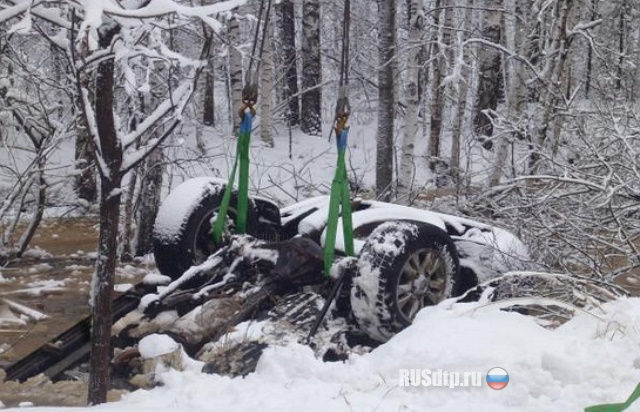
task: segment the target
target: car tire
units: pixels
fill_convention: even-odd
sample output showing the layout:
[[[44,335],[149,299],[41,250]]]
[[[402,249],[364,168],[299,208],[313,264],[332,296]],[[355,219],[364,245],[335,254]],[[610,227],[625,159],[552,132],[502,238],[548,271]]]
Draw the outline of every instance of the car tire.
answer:
[[[371,338],[384,343],[397,333],[411,324],[417,312],[425,306],[433,305],[448,297],[460,293],[456,284],[461,284],[458,256],[454,244],[446,232],[435,226],[419,222],[397,221],[382,224],[374,230],[367,240],[358,258],[357,270],[351,291],[351,305],[354,316],[360,328]]]
[[[169,194],[160,207],[155,223],[153,236],[154,244],[154,254],[156,265],[161,274],[176,279],[192,266],[203,262],[208,256],[216,251],[222,245],[215,245],[212,240],[212,220],[220,206],[224,192],[225,185],[209,178],[195,178],[184,182]],[[227,215],[228,219],[226,229],[227,233],[232,232],[236,213],[234,206],[237,202],[235,193],[233,193]],[[256,225],[255,209],[250,202],[247,220],[247,233],[252,234]]]

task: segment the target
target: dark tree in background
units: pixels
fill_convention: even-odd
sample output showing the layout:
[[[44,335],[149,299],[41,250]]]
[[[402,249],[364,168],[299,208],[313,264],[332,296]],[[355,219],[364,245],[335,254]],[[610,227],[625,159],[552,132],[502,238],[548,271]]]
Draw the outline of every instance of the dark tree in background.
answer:
[[[474,131],[482,140],[484,135],[486,137],[491,137],[493,133],[493,126],[491,120],[487,111],[496,111],[500,97],[502,77],[502,53],[494,48],[486,47],[480,50],[479,55],[479,66],[477,95],[473,120]],[[495,6],[495,10],[490,10],[485,13],[484,25],[482,35],[485,40],[495,44],[501,44],[501,27],[500,22],[501,14],[497,10],[499,1],[492,0],[490,5]],[[484,145],[486,149],[491,149],[492,145],[489,139]]]
[[[297,56],[295,40],[296,38],[294,7],[292,0],[283,0],[277,5],[280,19],[279,31],[284,77],[283,100],[287,101],[287,109],[288,121],[290,126],[297,126],[300,122],[300,112],[298,92]]]
[[[378,7],[379,16],[378,47],[379,64],[378,73],[378,126],[376,168],[376,194],[380,200],[390,200],[392,192],[394,156],[394,126],[395,104],[394,70],[396,49],[396,0],[378,0]]]
[[[160,205],[160,197],[163,179],[164,169],[164,164],[162,150],[161,148],[157,148],[148,156],[144,163],[144,170],[141,185],[141,192],[139,200],[136,239],[136,245],[135,256],[143,256],[153,251],[153,236],[152,236],[154,224]]]
[[[322,93],[321,89],[322,77],[321,51],[320,44],[320,4],[319,0],[303,0],[303,22],[302,45],[301,49],[302,57],[302,107],[300,123],[302,131],[310,135],[322,135]]]

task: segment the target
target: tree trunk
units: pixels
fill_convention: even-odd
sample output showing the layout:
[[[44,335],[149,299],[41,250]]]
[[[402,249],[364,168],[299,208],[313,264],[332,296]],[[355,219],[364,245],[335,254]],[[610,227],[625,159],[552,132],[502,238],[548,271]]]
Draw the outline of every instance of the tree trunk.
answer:
[[[298,90],[297,55],[295,41],[296,37],[295,28],[295,23],[294,6],[292,0],[282,0],[278,6],[281,13],[280,34],[281,48],[284,71],[284,100],[288,101],[287,117],[288,125],[292,127],[300,124],[300,112]]]
[[[618,55],[616,83],[616,89],[620,90],[623,86],[624,67],[624,63],[626,48],[627,25],[626,21],[629,17],[627,13],[627,0],[621,0],[619,6],[618,27],[618,31],[617,35],[618,39]]]
[[[271,36],[272,26],[270,25],[265,29],[264,34],[266,37],[264,41],[264,48],[262,53],[261,80],[261,97],[260,101],[261,105],[261,139],[268,147],[274,147],[274,140],[271,128],[271,121],[272,117],[271,110],[271,103],[273,80],[273,67],[271,49]]]
[[[587,43],[586,71],[585,80],[585,88],[584,86],[585,94],[585,98],[589,99],[591,88],[591,83],[593,74],[593,49],[590,44]],[[590,18],[591,22],[595,21],[598,16],[598,6],[599,0],[591,0],[591,9]]]
[[[322,96],[321,92],[322,72],[320,38],[320,2],[317,0],[303,0],[303,24],[302,45],[301,49],[302,57],[302,87],[301,130],[305,133],[318,136],[322,134]]]
[[[378,0],[379,25],[378,38],[378,53],[379,57],[378,82],[378,117],[376,167],[376,194],[379,199],[387,201],[391,199],[392,192],[394,155],[393,153],[395,101],[394,96],[394,71],[396,47],[396,0]]]
[[[138,176],[140,167],[135,167],[130,173],[128,185],[125,195],[123,220],[121,232],[121,246],[120,259],[122,262],[131,261],[133,257],[132,241],[133,235],[133,212],[136,195],[136,189],[138,181]]]
[[[152,236],[154,223],[160,206],[160,199],[164,171],[162,149],[159,147],[150,153],[145,162],[145,170],[141,186],[140,201],[138,211],[135,256],[143,256],[153,251],[153,238]]]
[[[450,172],[454,185],[459,188],[460,182],[460,162],[462,133],[462,129],[466,111],[468,91],[468,83],[470,79],[469,71],[467,67],[463,66],[460,73],[463,81],[458,82],[455,109],[452,130],[452,144],[451,149]],[[459,47],[458,53],[459,53],[458,59],[464,61],[464,49],[461,47],[465,39],[465,31],[470,31],[472,20],[473,0],[464,2],[466,7],[464,14],[462,29],[457,32],[457,40]]]
[[[631,92],[630,100],[635,103],[640,96],[640,24],[637,24],[638,18],[636,16],[636,25],[629,25],[634,28],[631,34],[633,43],[632,55],[633,67],[631,71],[632,76],[631,77],[632,81]]]
[[[83,112],[84,106],[81,101],[80,89],[84,88],[88,91],[90,88],[88,75],[84,70],[77,75],[77,92],[75,98],[76,127],[75,156],[76,167],[81,172],[74,177],[74,189],[79,199],[92,203],[96,201],[98,193],[97,188],[95,164],[92,155],[94,150],[93,145],[86,120],[88,116]],[[68,36],[69,40],[73,42],[73,37],[70,30]],[[68,14],[67,6],[64,6],[63,13]]]
[[[445,103],[444,96],[444,90],[441,84],[446,67],[444,50],[441,50],[440,44],[445,45],[450,42],[448,33],[450,29],[451,13],[451,8],[446,7],[442,13],[444,13],[444,24],[442,28],[440,25],[440,11],[434,12],[434,27],[432,47],[432,75],[431,110],[429,148],[429,168],[435,175],[435,181],[437,186],[441,186],[441,182],[437,175],[443,171],[436,167],[440,162],[440,152],[443,123],[443,115]],[[444,1],[436,0],[435,6],[435,10],[439,10]],[[446,6],[446,0],[444,2]]]
[[[96,156],[102,156],[107,168],[106,175],[100,174],[100,230],[96,270],[92,284],[92,310],[91,351],[89,363],[90,372],[88,394],[88,404],[94,405],[106,402],[110,376],[111,344],[112,306],[117,250],[117,244],[121,190],[121,168],[123,157],[122,147],[116,133],[113,109],[114,101],[114,61],[113,58],[101,61],[97,69],[96,92],[100,102],[95,108],[96,122],[101,150]],[[110,29],[100,35],[99,43],[102,49],[109,47],[117,29]]]
[[[37,184],[36,210],[27,228],[20,238],[16,257],[20,258],[25,252],[42,220],[45,208],[47,183],[45,177],[46,156],[42,148],[42,142],[37,148],[37,161],[38,165],[36,182]]]
[[[521,99],[520,92],[521,87],[519,65],[513,58],[505,59],[504,67],[506,82],[506,88],[507,118],[511,124],[516,124],[520,114],[520,103]],[[489,186],[495,186],[499,184],[504,172],[504,168],[506,164],[510,142],[518,131],[513,129],[515,126],[509,126],[513,130],[500,130],[499,136],[495,139],[497,148],[491,169],[489,180]],[[511,0],[504,0],[503,6],[507,12],[504,16],[504,30],[503,30],[506,48],[514,53],[520,53],[520,41],[517,30],[517,22],[515,18],[517,12],[515,3]]]
[[[424,25],[424,16],[422,7],[422,2],[417,0],[410,0],[408,7],[410,20],[408,46],[409,50],[407,76],[406,96],[407,108],[405,118],[404,137],[401,155],[400,175],[398,185],[399,196],[405,197],[405,203],[411,204],[415,166],[414,153],[415,142],[418,131],[418,115],[420,108],[419,83],[420,53],[420,49],[421,37]]]
[[[215,54],[213,48],[213,34],[211,29],[204,27],[205,39],[205,47],[208,47],[207,67],[204,71],[204,75],[205,79],[204,84],[203,111],[203,125],[211,127],[215,127],[215,110],[214,89],[215,79],[214,74]]]
[[[228,26],[229,50],[229,67],[230,87],[231,91],[230,102],[231,111],[230,115],[230,119],[233,125],[233,134],[236,135],[239,129],[240,121],[239,112],[242,105],[243,73],[242,60],[242,56],[237,48],[239,45],[239,22],[234,16],[229,19]]]
[[[500,95],[502,76],[502,70],[501,53],[495,49],[490,47],[485,46],[480,48],[479,65],[479,75],[475,108],[473,118],[474,131],[486,149],[492,149],[492,144],[490,140],[485,141],[485,138],[493,136],[493,127],[491,119],[486,111],[496,111]],[[500,21],[501,13],[496,10],[500,8],[500,0],[491,0],[486,2],[489,10],[485,11],[485,15],[483,31],[483,38],[487,41],[500,45],[501,37],[501,26]]]
[[[76,193],[79,198],[91,203],[95,202],[97,198],[97,186],[95,172],[95,168],[92,156],[93,147],[86,122],[86,117],[81,111],[83,106],[79,103],[75,105],[78,109],[76,119],[76,127],[75,156],[76,168],[80,169],[80,173],[75,176],[74,186]],[[89,87],[86,80],[86,74],[80,74],[83,88]]]
[[[569,51],[569,41],[567,33],[569,17],[573,7],[573,0],[561,0],[555,5],[553,27],[551,33],[552,40],[547,47],[546,53],[547,57],[542,72],[544,76],[543,81],[545,88],[541,91],[540,98],[542,109],[537,119],[535,135],[535,146],[532,151],[529,160],[529,172],[533,174],[537,173],[541,153],[547,144],[547,136],[550,125],[554,124],[553,119],[557,105],[564,93],[563,86],[565,80],[563,74]],[[553,142],[554,148],[557,143]]]

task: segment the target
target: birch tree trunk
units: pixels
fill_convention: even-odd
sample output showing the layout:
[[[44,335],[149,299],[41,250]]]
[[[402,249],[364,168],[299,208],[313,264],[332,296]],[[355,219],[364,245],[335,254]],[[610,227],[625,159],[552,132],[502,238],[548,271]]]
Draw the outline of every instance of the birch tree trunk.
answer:
[[[391,199],[393,178],[393,144],[395,104],[394,94],[394,71],[396,47],[396,0],[378,0],[379,25],[378,38],[378,54],[379,58],[378,81],[378,115],[376,167],[376,194],[379,199],[387,201]]]
[[[400,176],[398,180],[398,196],[404,198],[406,204],[411,204],[415,167],[414,152],[416,137],[418,130],[418,115],[420,108],[419,81],[420,55],[420,41],[424,25],[424,16],[422,2],[418,0],[410,0],[409,9],[410,10],[409,17],[410,19],[408,45],[409,50],[407,74],[406,97],[407,106],[405,118],[404,137],[401,154]]]
[[[237,135],[240,123],[239,113],[242,103],[243,75],[242,56],[240,52],[237,48],[239,45],[239,23],[234,15],[229,19],[228,26],[229,52],[229,76],[231,96],[230,97],[230,108],[231,106],[230,120],[233,126],[233,135]]]
[[[462,130],[466,110],[468,90],[468,83],[470,79],[469,71],[465,63],[460,69],[461,81],[457,82],[457,91],[452,128],[452,138],[450,168],[450,173],[453,180],[453,184],[458,187],[460,183],[460,165]],[[457,34],[458,55],[456,64],[463,64],[465,55],[463,45],[465,38],[465,32],[470,30],[471,24],[473,5],[473,0],[464,0],[465,10],[463,20],[463,25]]]
[[[322,133],[322,95],[321,91],[322,73],[320,39],[320,4],[319,0],[303,0],[303,22],[302,45],[301,51],[302,55],[302,91],[301,130],[307,134],[320,136]]]
[[[432,47],[432,60],[433,64],[432,68],[431,89],[431,115],[430,128],[429,151],[429,169],[436,174],[435,179],[436,185],[441,185],[437,175],[441,171],[437,170],[436,166],[440,161],[440,153],[442,130],[444,106],[445,104],[442,82],[446,68],[445,64],[445,50],[440,46],[448,44],[452,8],[446,6],[443,12],[438,11],[444,5],[448,5],[448,0],[436,0],[434,18],[434,27]],[[442,12],[444,15],[444,25],[446,28],[440,26]]]
[[[261,140],[270,147],[274,147],[274,140],[271,128],[271,122],[272,118],[271,109],[271,103],[273,84],[273,66],[271,48],[271,38],[272,26],[270,25],[266,29],[264,33],[266,37],[264,41],[264,48],[262,53],[261,94],[260,102],[261,104]]]
[[[123,209],[123,213],[124,213],[121,232],[121,249],[120,258],[121,262],[131,261],[133,257],[132,239],[134,234],[133,228],[134,214],[134,202],[136,198],[136,191],[138,183],[139,166],[130,171],[128,186],[125,195],[125,199]]]
[[[510,123],[514,124],[519,116],[520,86],[520,74],[518,70],[518,63],[511,58],[505,58],[504,65],[506,89],[507,118]],[[494,140],[497,147],[491,168],[489,179],[489,186],[495,186],[499,184],[504,172],[504,168],[507,160],[510,141],[514,134],[514,130],[505,130],[502,128]],[[503,6],[506,11],[504,15],[504,30],[503,30],[506,48],[516,54],[520,52],[519,47],[520,45],[517,33],[516,9],[516,5],[513,0],[504,0]]]
[[[134,255],[133,248],[133,238],[135,234],[133,229],[135,217],[134,214],[134,204],[136,203],[139,192],[137,190],[142,167],[139,166],[132,169],[129,173],[129,178],[127,188],[124,192],[122,227],[120,231],[120,260],[123,262],[132,260]],[[132,116],[129,126],[129,132],[134,131],[139,123],[138,116]],[[139,112],[144,114],[145,100],[144,96],[140,93],[139,97],[141,104]],[[139,141],[136,145],[136,149],[139,148]],[[129,111],[134,112],[131,105]]]
[[[296,40],[294,6],[292,0],[282,0],[279,6],[281,20],[280,27],[280,36],[284,75],[284,88],[283,99],[288,101],[287,118],[289,126],[293,127],[300,123],[300,112],[298,90],[297,55],[295,40]]]

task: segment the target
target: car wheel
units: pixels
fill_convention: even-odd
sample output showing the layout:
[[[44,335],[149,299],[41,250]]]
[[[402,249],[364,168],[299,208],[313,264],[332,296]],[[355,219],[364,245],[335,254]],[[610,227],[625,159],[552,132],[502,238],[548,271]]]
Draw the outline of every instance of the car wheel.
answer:
[[[434,305],[446,298],[458,293],[456,284],[460,282],[459,263],[455,246],[447,233],[435,226],[416,222],[399,221],[382,224],[371,233],[358,258],[357,273],[353,280],[351,295],[351,304],[354,316],[360,327],[373,339],[384,342],[411,324],[419,310],[426,306]]]
[[[212,238],[212,228],[215,217],[222,201],[225,186],[208,178],[196,178],[184,182],[168,195],[162,204],[155,222],[153,237],[154,241],[154,254],[157,267],[163,275],[176,279],[192,266],[203,262],[222,245],[215,245]],[[229,234],[233,232],[234,227],[236,196],[234,192],[231,199],[225,231]],[[248,211],[247,226],[247,231],[250,235],[254,230],[256,221],[254,209],[251,204]]]

